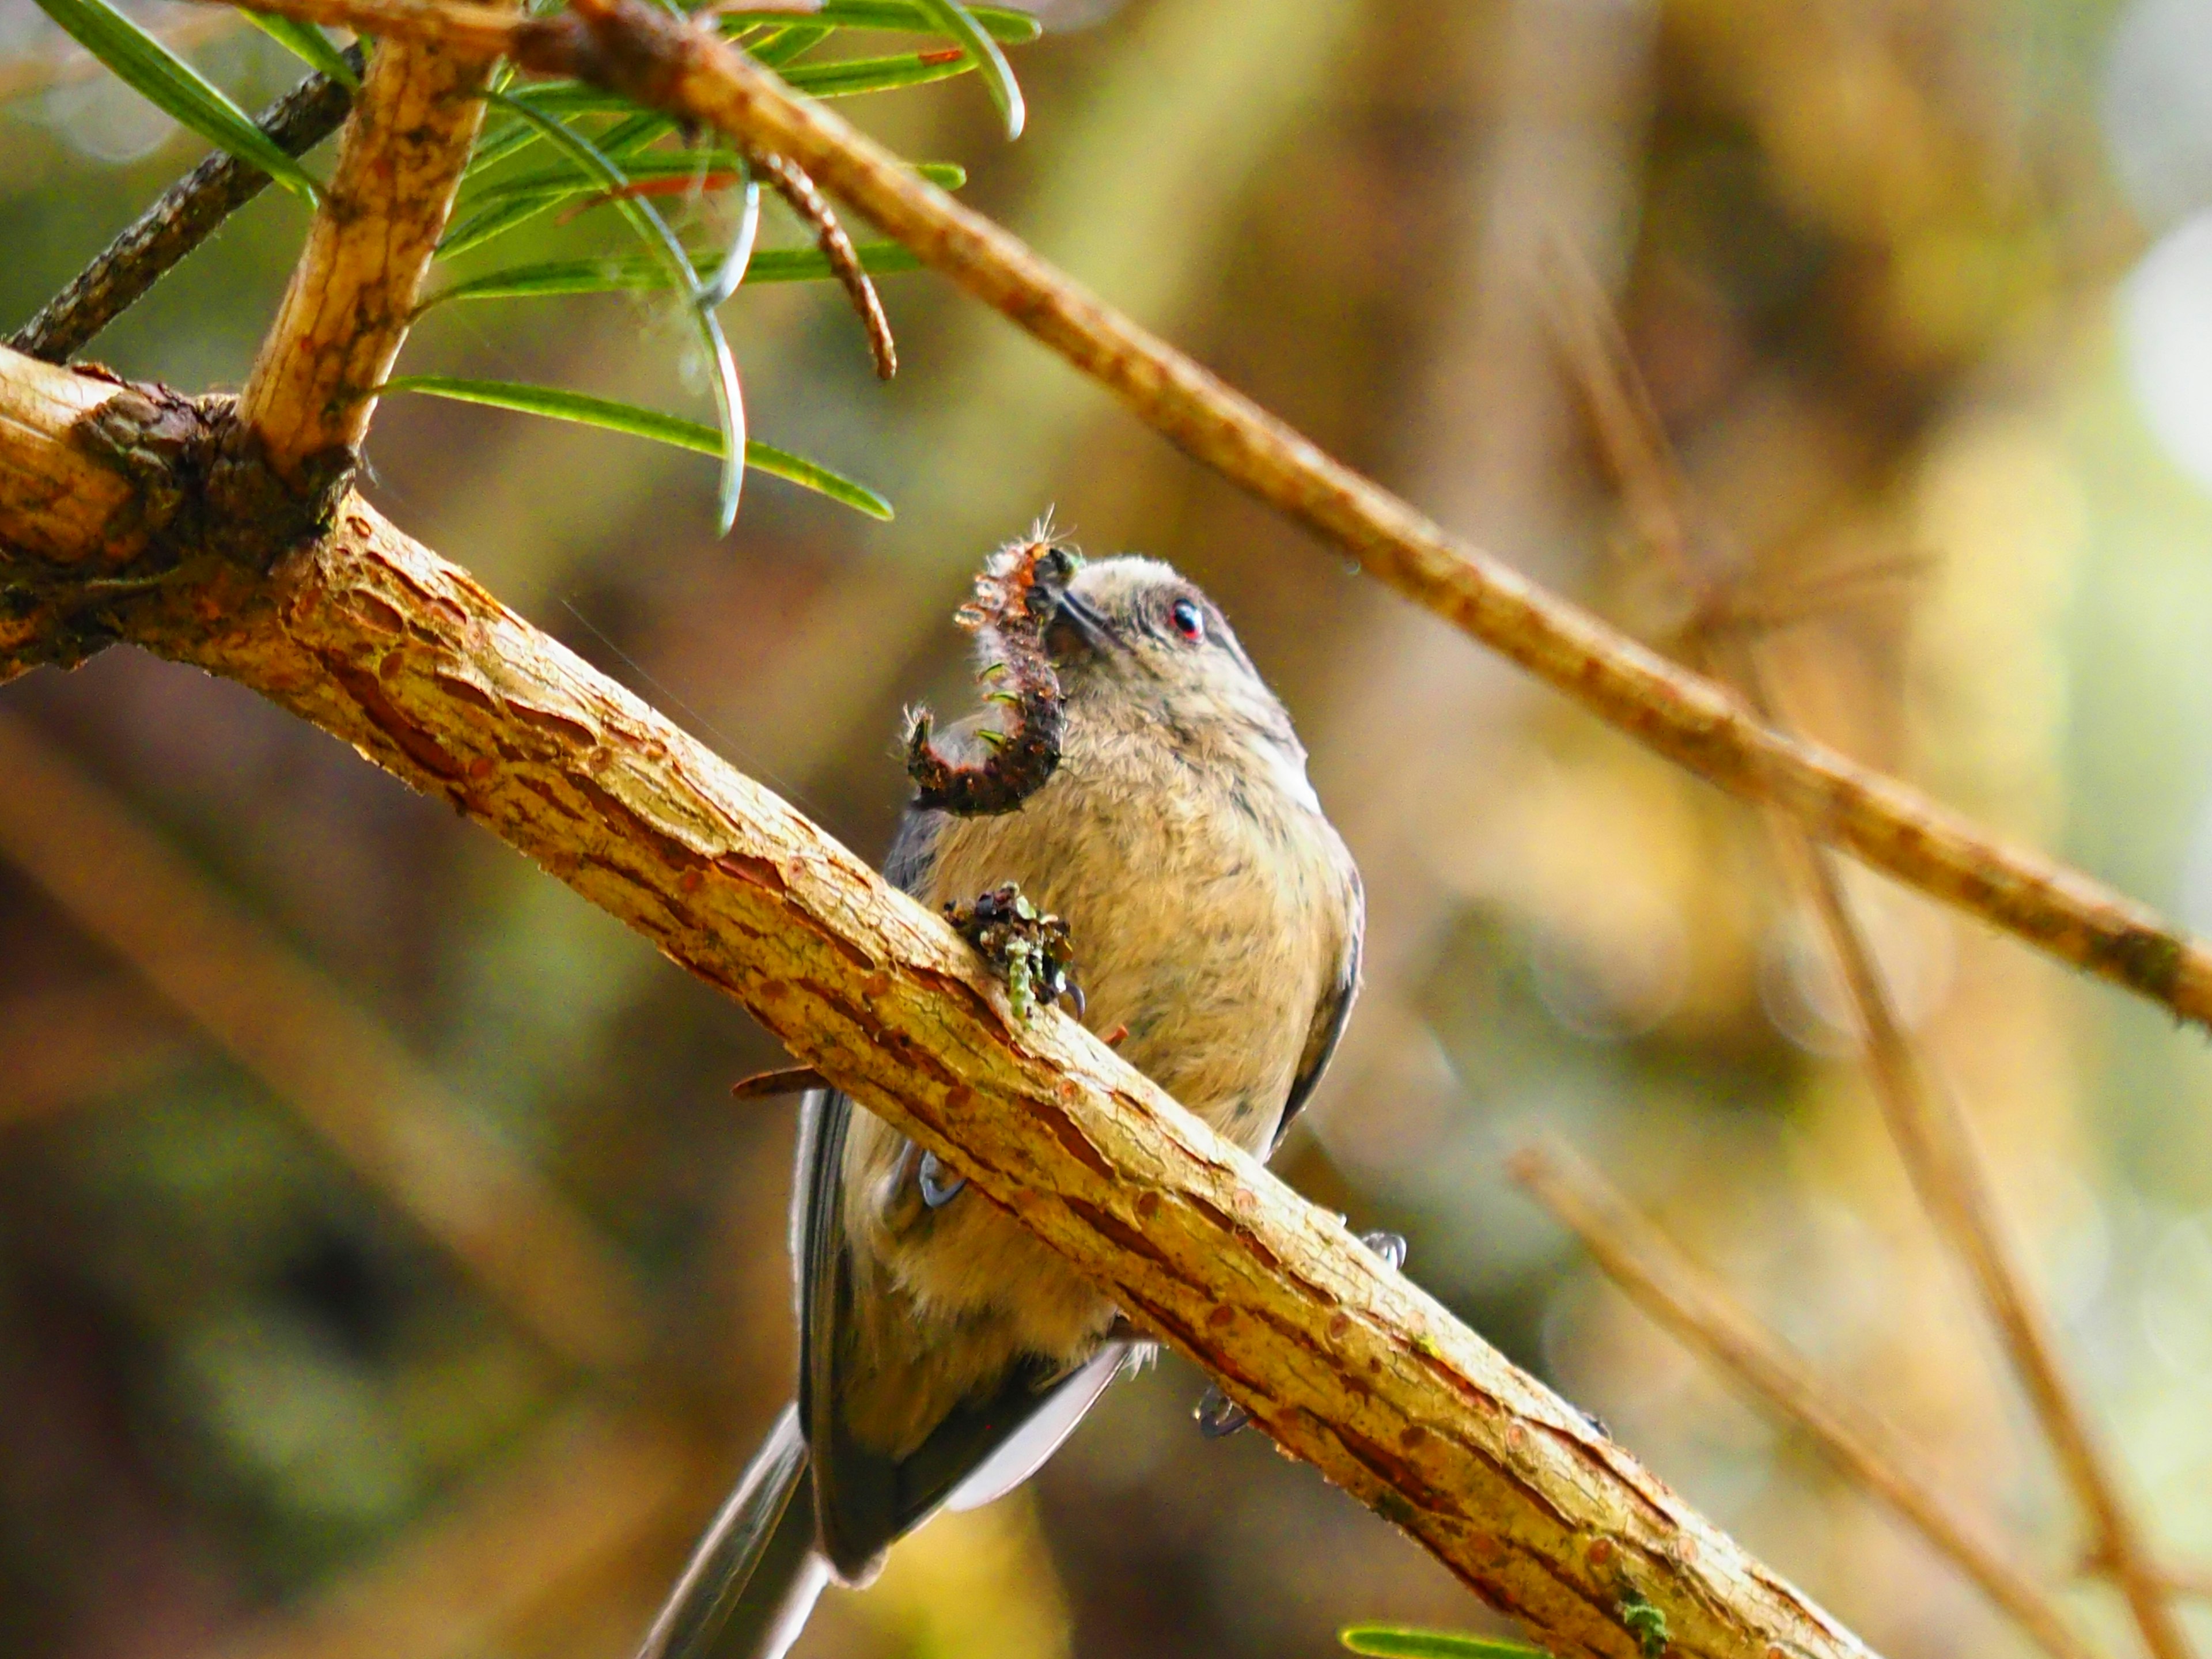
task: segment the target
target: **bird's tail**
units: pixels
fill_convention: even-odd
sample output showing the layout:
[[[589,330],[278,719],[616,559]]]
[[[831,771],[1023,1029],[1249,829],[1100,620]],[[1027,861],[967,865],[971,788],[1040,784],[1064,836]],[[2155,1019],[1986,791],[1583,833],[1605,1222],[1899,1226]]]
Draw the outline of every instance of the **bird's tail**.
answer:
[[[733,1492],[703,1536],[638,1652],[637,1659],[779,1659],[796,1639],[831,1572],[815,1547],[816,1519],[807,1449],[794,1407],[786,1407]]]

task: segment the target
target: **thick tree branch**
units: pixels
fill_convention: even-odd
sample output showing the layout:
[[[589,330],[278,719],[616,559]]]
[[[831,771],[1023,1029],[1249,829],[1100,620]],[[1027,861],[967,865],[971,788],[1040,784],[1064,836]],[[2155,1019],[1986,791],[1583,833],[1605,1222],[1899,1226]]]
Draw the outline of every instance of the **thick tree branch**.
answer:
[[[114,465],[101,414],[120,389],[117,383],[40,364],[17,362],[0,373],[0,502],[5,503],[9,550],[37,562],[64,566],[91,558],[108,568],[125,566],[141,550],[143,540],[134,521],[143,516],[143,495]],[[50,434],[71,434],[68,443],[53,443]],[[133,419],[129,429],[142,433],[145,422]],[[0,630],[0,649],[11,642]]]
[[[1354,555],[1366,570],[1670,759],[1741,797],[1772,802],[1876,868],[2197,1023],[2212,1027],[2212,951],[2146,907],[2060,862],[1994,838],[1968,819],[1829,749],[1772,731],[1723,689],[1674,664],[1441,527],[1349,468],[1039,258],[1015,237],[921,179],[898,158],[817,103],[799,100],[735,47],[641,0],[578,0],[566,14],[520,20],[466,0],[255,0],[259,9],[514,60],[533,72],[581,76],[725,132],[750,150],[785,155],[938,269],[1120,395],[1133,411],[1194,456]]]
[[[1741,1659],[1846,1659],[1864,1646],[1346,1232],[1209,1131],[1074,1023],[1048,1011],[1024,1022],[959,938],[784,803],[493,599],[468,577],[349,497],[323,540],[294,548],[267,573],[196,550],[189,508],[167,517],[174,579],[109,605],[104,620],[119,636],[253,687],[495,832],[754,1012],[797,1056],[931,1149],[1104,1286],[1127,1312],[1210,1370],[1277,1440],[1400,1526],[1559,1655],[1638,1659],[1657,1614],[1674,1652]],[[0,427],[0,450],[24,477],[62,463],[76,428]],[[92,381],[100,407],[76,418],[115,428],[172,408],[161,396]],[[133,498],[181,483],[125,444],[114,465]],[[0,495],[0,563],[22,565],[10,502]],[[48,554],[97,570],[101,550],[78,544]],[[62,373],[0,355],[0,376]]]
[[[276,317],[239,398],[234,445],[254,463],[241,477],[272,476],[313,515],[325,505],[328,494],[351,476],[381,386],[398,354],[482,118],[489,62],[432,42],[393,40],[374,52],[341,143],[337,166]]]
[[[163,192],[75,278],[10,337],[8,343],[27,355],[61,363],[74,356],[240,208],[258,196],[272,181],[263,169],[220,152],[210,155]],[[313,73],[257,118],[262,131],[289,155],[302,155],[338,129],[352,104],[351,89],[320,73]],[[347,49],[346,57],[359,75],[364,60],[357,44]]]

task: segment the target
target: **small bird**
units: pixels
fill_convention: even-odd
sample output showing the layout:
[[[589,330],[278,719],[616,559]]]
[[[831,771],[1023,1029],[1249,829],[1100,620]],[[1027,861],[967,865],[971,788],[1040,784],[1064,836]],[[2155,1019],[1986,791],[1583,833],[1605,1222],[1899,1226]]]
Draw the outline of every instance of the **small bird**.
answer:
[[[1270,1153],[1315,1088],[1337,1043],[1358,988],[1364,904],[1357,868],[1317,802],[1292,725],[1209,598],[1164,562],[1127,556],[1081,563],[1058,597],[1042,639],[1060,688],[1064,723],[1058,769],[1012,811],[971,817],[910,807],[884,866],[890,879],[933,908],[969,902],[1007,883],[1071,929],[1091,1028],[1116,1033],[1121,1054],[1212,1127],[1253,1153]],[[934,1158],[835,1091],[816,1090],[803,1103],[792,1221],[802,1352],[798,1392],[711,1526],[642,1645],[639,1659],[776,1659],[793,1643],[825,1583],[870,1581],[890,1544],[943,1506],[969,1508],[1000,1495],[1034,1473],[1136,1353],[1108,1297],[1002,1211],[971,1194]],[[987,714],[956,730],[972,748]]]

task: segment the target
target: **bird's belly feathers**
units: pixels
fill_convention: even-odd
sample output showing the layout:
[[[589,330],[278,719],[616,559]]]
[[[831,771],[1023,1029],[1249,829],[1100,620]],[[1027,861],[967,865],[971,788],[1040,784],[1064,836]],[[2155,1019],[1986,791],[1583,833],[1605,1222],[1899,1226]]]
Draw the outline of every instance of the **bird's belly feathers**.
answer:
[[[1002,882],[1016,881],[1035,904],[1068,921],[1090,1029],[1107,1036],[1126,1028],[1118,1052],[1213,1127],[1255,1152],[1270,1143],[1332,962],[1322,959],[1329,932],[1308,912],[1326,902],[1326,871],[1302,868],[1256,822],[1237,814],[1109,797],[1079,812],[969,821],[947,827],[928,890],[927,902],[965,902]],[[1071,846],[1060,826],[1079,823],[1079,843]]]
[[[1017,813],[947,822],[921,897],[933,908],[1014,881],[1036,905],[1067,919],[1090,1029],[1108,1036],[1126,1026],[1119,1053],[1212,1126],[1256,1153],[1271,1143],[1317,1006],[1338,965],[1324,907],[1341,902],[1341,876],[1329,859],[1326,830],[1304,837],[1294,803],[1257,812],[1215,799],[1163,799],[1100,786],[1068,767]],[[854,1431],[887,1450],[909,1447],[970,1389],[988,1385],[1024,1352],[1076,1364],[1090,1354],[1114,1317],[1107,1298],[1010,1217],[970,1194],[933,1212],[915,1199],[902,1136],[862,1112],[854,1118],[846,1158],[846,1217],[861,1320],[875,1328],[866,1348],[886,1363],[878,1388],[860,1383],[847,1403]]]

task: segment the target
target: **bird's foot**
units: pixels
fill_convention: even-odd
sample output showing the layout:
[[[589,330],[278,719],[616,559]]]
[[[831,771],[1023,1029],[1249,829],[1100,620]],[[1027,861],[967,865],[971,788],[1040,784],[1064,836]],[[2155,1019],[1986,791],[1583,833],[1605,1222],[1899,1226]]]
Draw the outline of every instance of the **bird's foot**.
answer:
[[[1401,1269],[1407,1259],[1408,1249],[1407,1243],[1403,1236],[1385,1231],[1376,1231],[1359,1235],[1361,1243],[1383,1261],[1393,1272]]]
[[[923,1151],[920,1158],[917,1172],[917,1185],[924,1204],[928,1209],[936,1210],[949,1203],[967,1185],[967,1177],[950,1175],[933,1152]]]
[[[1194,1417],[1203,1437],[1208,1439],[1219,1439],[1235,1434],[1250,1422],[1249,1413],[1228,1398],[1218,1384],[1210,1383],[1194,1410]]]
[[[1009,883],[983,894],[971,906],[949,902],[943,908],[946,918],[1005,981],[1012,1011],[1018,1019],[1027,1021],[1038,1006],[1049,1006],[1066,995],[1074,997],[1080,1018],[1084,998],[1073,976],[1073,945],[1067,926],[1060,917],[1039,911],[1020,891],[1017,884]]]

